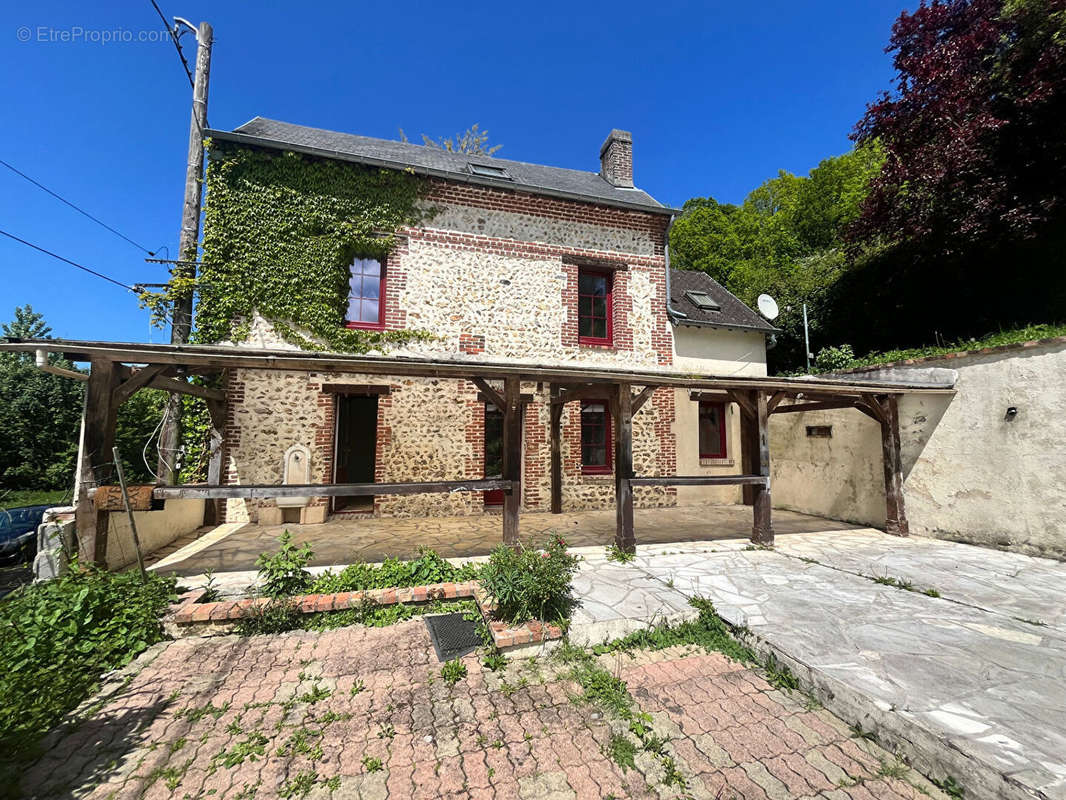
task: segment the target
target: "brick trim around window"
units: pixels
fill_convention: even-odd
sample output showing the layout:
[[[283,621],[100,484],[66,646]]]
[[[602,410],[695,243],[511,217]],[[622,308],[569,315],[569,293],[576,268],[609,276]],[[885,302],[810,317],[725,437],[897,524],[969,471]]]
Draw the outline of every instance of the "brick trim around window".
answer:
[[[607,270],[599,267],[581,266],[578,269],[577,315],[578,325],[578,341],[580,345],[609,346],[613,344],[614,315],[613,298],[615,281],[613,270]],[[603,279],[606,294],[600,295],[581,291],[582,278]],[[597,322],[602,322],[605,336],[582,334],[583,320],[588,320],[594,329]],[[595,307],[597,299],[604,297],[603,313],[598,313]],[[585,306],[588,310],[583,313]]]
[[[388,267],[385,259],[360,259],[356,258],[348,267],[350,281],[353,276],[352,270],[355,261],[372,260],[377,260],[379,265],[378,288],[378,319],[374,322],[345,320],[345,326],[351,329],[374,330],[384,330],[386,326],[386,308]],[[349,292],[349,307],[353,297],[361,297],[354,295]]]

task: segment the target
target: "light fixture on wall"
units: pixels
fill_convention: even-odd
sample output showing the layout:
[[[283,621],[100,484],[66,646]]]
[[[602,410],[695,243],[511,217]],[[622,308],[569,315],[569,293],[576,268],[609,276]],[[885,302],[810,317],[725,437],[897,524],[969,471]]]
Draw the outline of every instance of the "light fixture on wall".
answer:
[[[1006,421],[1013,421],[1017,417],[1018,411],[1017,407],[1011,406],[1007,408],[1005,416]]]

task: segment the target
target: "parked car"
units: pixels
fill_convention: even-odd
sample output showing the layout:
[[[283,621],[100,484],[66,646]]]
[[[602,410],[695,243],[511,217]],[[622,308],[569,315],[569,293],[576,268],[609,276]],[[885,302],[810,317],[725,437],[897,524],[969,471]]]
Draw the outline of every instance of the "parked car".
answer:
[[[0,510],[0,563],[9,563],[14,561],[31,560],[36,552],[37,538],[37,528],[41,523],[45,512],[51,505],[38,505]]]

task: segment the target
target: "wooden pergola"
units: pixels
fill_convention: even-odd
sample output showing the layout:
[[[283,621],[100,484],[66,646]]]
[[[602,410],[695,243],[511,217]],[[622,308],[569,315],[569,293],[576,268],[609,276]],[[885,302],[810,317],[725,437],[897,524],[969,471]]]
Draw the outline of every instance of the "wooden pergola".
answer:
[[[212,450],[207,484],[154,487],[153,498],[259,498],[375,495],[498,490],[504,491],[503,542],[518,542],[522,452],[522,381],[550,385],[551,512],[562,513],[562,409],[568,402],[609,397],[614,427],[614,462],[617,546],[629,552],[634,550],[633,486],[742,485],[746,504],[753,506],[752,542],[767,545],[773,542],[768,421],[771,415],[852,407],[878,421],[881,431],[886,503],[886,532],[908,535],[903,490],[897,398],[904,394],[953,394],[953,386],[940,383],[871,382],[857,379],[750,377],[685,374],[681,372],[411,357],[266,350],[236,347],[10,339],[0,342],[0,351],[59,353],[72,362],[89,362],[77,518],[79,540],[94,542],[94,561],[106,561],[108,511],[94,506],[91,488],[100,469],[110,463],[118,407],[138,390],[150,387],[204,398],[212,420]],[[230,369],[291,370],[470,380],[503,415],[503,478],[405,483],[221,485],[221,437],[227,399],[223,391],[187,383],[189,376],[217,376]],[[658,388],[687,388],[692,398],[736,402],[741,412],[742,468],[740,475],[636,476],[633,466],[633,420]]]

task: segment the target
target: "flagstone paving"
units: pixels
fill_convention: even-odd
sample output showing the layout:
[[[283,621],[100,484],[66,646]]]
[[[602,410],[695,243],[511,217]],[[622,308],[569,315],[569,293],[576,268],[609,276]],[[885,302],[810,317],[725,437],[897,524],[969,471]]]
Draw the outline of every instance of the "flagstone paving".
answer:
[[[413,621],[381,629],[350,627],[324,633],[298,632],[274,636],[186,639],[157,645],[136,662],[127,682],[104,693],[99,708],[82,724],[52,733],[44,757],[25,772],[21,787],[27,797],[154,798],[308,798],[312,800],[363,798],[493,798],[536,800],[679,797],[756,800],[791,797],[858,798],[946,798],[933,785],[797,693],[793,697],[773,689],[759,673],[718,654],[682,649],[600,657],[600,661],[626,682],[639,708],[651,714],[655,731],[669,739],[663,752],[674,760],[669,774],[662,761],[641,750],[626,770],[606,756],[611,735],[625,729],[595,709],[572,700],[579,688],[549,659],[515,662],[499,673],[488,672],[473,656],[463,660],[469,673],[452,686],[443,681],[424,624]]]
[[[752,642],[784,659],[836,712],[912,755],[917,765],[935,776],[954,775],[967,789],[967,797],[1066,798],[1066,633],[1062,598],[1066,583],[1066,563],[943,541],[893,537],[868,529],[778,537],[775,550],[755,548],[743,540],[640,546],[635,561],[624,567],[608,562],[603,554],[588,554],[578,584],[588,618],[576,620],[571,636],[597,640],[600,627],[609,627],[620,618],[649,617],[648,597],[656,598],[663,616],[688,597],[705,596],[728,622],[748,630]],[[911,591],[874,581],[893,578]],[[599,617],[605,595],[614,600]],[[658,580],[663,587],[656,593],[649,581]]]

